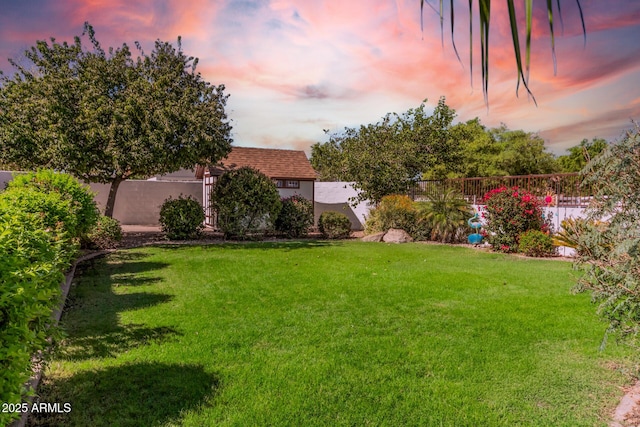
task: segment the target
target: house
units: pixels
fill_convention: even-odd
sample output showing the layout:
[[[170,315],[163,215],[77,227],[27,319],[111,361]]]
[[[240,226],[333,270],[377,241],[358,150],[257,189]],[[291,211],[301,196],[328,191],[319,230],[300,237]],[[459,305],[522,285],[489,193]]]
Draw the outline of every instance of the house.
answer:
[[[226,171],[248,166],[258,170],[274,181],[281,197],[289,197],[295,195],[303,196],[313,203],[315,199],[314,190],[314,185],[317,175],[303,151],[279,149],[242,147],[233,147],[231,152],[222,160],[214,165],[197,167],[195,173],[197,178],[203,180],[203,199],[206,215],[206,225],[214,226],[214,217],[210,205],[210,193],[218,178]]]

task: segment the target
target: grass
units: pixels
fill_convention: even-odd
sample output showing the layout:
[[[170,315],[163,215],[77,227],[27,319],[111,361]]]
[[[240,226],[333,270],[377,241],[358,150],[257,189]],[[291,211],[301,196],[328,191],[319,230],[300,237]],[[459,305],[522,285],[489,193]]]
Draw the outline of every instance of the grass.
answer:
[[[606,325],[597,318],[587,295],[571,295],[574,279],[570,263],[526,259],[456,247],[416,244],[394,245],[354,242],[308,242],[156,247],[123,251],[86,263],[73,290],[62,322],[69,335],[56,349],[40,391],[42,402],[71,402],[73,411],[67,414],[41,414],[32,418],[33,425],[152,426],[264,425],[581,426],[605,425],[621,394],[619,387],[629,380],[630,350],[611,341],[604,352],[597,351]]]

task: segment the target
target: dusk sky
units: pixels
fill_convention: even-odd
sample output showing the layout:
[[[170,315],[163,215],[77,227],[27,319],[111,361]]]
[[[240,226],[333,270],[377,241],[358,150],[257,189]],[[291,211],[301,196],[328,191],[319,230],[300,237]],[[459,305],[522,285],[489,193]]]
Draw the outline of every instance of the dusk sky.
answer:
[[[474,13],[473,87],[469,67],[468,1],[456,0],[456,42],[463,64],[455,58],[447,21],[442,46],[439,17],[429,6],[424,9],[424,32],[420,27],[420,0],[139,0],[0,0],[0,69],[10,75],[13,71],[6,58],[21,58],[23,51],[41,40],[55,37],[57,41],[73,41],[73,36],[81,34],[85,20],[92,24],[103,47],[140,44],[149,53],[156,39],[175,43],[181,35],[184,53],[200,58],[198,69],[211,84],[224,84],[230,96],[226,111],[232,120],[234,145],[308,150],[313,143],[327,141],[323,128],[332,132],[377,121],[388,112],[400,113],[419,106],[426,97],[431,109],[443,95],[448,105],[457,111],[456,122],[478,118],[489,128],[505,123],[509,128],[540,133],[550,151],[559,155],[585,138],[619,139],[633,119],[640,122],[640,0],[581,0],[588,35],[585,48],[580,18],[575,0],[562,0],[563,29],[555,16],[557,73],[554,77],[545,1],[534,1],[534,27],[530,86],[538,103],[537,108],[522,89],[516,98],[516,72],[505,1],[493,1],[490,41],[489,109],[484,103],[480,73],[479,23]]]

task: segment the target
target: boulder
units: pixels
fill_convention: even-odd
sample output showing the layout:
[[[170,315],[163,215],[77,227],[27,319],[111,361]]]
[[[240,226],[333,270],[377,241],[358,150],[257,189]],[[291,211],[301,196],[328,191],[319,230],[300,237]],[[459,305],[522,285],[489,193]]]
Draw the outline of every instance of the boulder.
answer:
[[[361,239],[361,240],[365,242],[380,242],[384,239],[383,238],[386,233],[385,232],[382,232],[373,234],[365,236]]]
[[[382,240],[387,243],[405,243],[413,241],[412,237],[405,231],[401,229],[393,229],[393,228],[388,230],[388,232],[384,236]]]

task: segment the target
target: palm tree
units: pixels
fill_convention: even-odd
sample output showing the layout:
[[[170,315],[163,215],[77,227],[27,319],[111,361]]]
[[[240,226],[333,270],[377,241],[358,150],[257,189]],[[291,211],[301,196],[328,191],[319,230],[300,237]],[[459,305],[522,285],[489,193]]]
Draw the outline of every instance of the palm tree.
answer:
[[[508,8],[515,60],[518,73],[518,79],[516,89],[517,94],[521,82],[535,103],[535,99],[529,88],[529,74],[532,22],[532,14],[533,0],[523,0],[525,7],[526,42],[524,68],[519,38],[519,26],[516,15],[514,0],[506,0]],[[489,34],[491,10],[491,0],[477,0],[478,4],[480,23],[480,40],[482,75],[483,91],[485,102],[488,106],[488,81],[489,67],[488,63],[489,53]],[[556,69],[555,43],[554,32],[554,17],[556,13],[553,7],[553,0],[546,0],[551,39],[551,46],[555,75]],[[472,58],[473,52],[472,46],[473,42],[473,0],[468,0],[470,20],[469,24],[470,48],[470,63],[471,75],[473,70]],[[460,61],[454,39],[454,27],[455,13],[454,0],[450,0],[450,21],[452,41],[456,55]],[[441,34],[444,34],[444,0],[439,0],[439,7],[436,11],[440,17]],[[585,43],[586,43],[586,29],[580,0],[576,0],[580,15]],[[556,0],[557,13],[562,23],[561,0]],[[420,0],[421,6],[421,19],[423,14],[425,3],[434,9],[436,8],[428,1]]]
[[[454,242],[460,239],[461,231],[465,226],[468,218],[473,215],[473,211],[469,204],[458,191],[451,189],[443,189],[430,196],[428,202],[420,204],[420,209],[424,218],[430,226],[431,232],[430,240],[440,241],[444,243]]]

